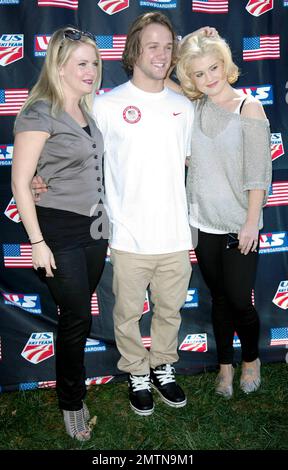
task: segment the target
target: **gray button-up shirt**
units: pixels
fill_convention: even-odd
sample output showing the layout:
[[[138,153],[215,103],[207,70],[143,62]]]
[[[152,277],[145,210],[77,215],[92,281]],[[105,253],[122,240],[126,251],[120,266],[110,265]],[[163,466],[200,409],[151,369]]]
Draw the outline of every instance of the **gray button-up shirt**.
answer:
[[[43,207],[48,207],[66,210],[85,215],[93,215],[93,210],[99,202],[104,197],[102,167],[102,163],[104,147],[102,135],[91,116],[83,111],[90,128],[91,136],[67,113],[63,111],[56,117],[51,116],[49,103],[39,101],[17,117],[15,125],[15,133],[26,131],[42,131],[50,134],[41,153],[37,167],[37,174],[41,176],[49,187],[48,192],[41,194],[41,200],[36,204]]]

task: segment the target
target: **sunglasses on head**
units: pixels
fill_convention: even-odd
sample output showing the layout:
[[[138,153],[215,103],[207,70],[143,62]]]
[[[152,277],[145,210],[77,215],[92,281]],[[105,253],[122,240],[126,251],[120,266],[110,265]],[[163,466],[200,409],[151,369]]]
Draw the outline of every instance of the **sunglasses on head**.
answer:
[[[70,29],[63,32],[63,39],[67,38],[74,41],[80,40],[83,36],[87,37],[91,39],[95,42],[95,36],[91,33],[87,31],[82,31],[74,29]]]

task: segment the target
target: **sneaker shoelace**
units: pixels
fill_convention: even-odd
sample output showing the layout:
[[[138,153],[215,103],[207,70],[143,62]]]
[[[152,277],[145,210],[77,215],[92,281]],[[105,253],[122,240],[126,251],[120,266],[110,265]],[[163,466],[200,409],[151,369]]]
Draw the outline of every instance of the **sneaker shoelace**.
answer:
[[[169,364],[166,364],[165,369],[155,369],[154,372],[161,385],[165,385],[169,383],[175,382],[175,368]]]
[[[141,390],[146,390],[151,391],[150,377],[148,373],[147,375],[135,376],[137,375],[130,375],[130,378],[132,386],[133,392],[137,392]]]

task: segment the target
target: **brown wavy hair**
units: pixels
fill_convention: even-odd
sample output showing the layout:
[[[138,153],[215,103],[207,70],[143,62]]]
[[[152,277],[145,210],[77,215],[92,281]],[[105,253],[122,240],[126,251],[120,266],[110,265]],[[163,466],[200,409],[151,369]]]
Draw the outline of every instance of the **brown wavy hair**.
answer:
[[[171,65],[174,65],[176,62],[177,48],[177,44],[176,35],[174,31],[171,23],[169,19],[163,14],[159,12],[149,12],[151,13],[146,13],[140,16],[133,22],[128,31],[125,48],[123,53],[122,62],[124,67],[130,75],[133,71],[134,66],[138,58],[142,51],[141,48],[141,33],[145,27],[151,24],[159,24],[164,26],[168,28],[171,33],[173,41],[172,60]]]

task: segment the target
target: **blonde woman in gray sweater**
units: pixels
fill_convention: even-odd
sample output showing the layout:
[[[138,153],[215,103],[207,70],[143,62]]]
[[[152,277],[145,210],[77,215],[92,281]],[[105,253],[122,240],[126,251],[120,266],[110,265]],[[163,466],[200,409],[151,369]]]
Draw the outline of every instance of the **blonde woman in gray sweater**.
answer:
[[[258,348],[259,330],[259,320],[257,312],[251,301],[251,295],[256,273],[259,230],[263,227],[263,217],[262,210],[267,198],[271,177],[271,163],[269,123],[260,102],[252,97],[247,97],[231,86],[238,78],[239,73],[238,68],[233,62],[230,49],[224,39],[218,36],[208,37],[190,34],[183,39],[180,45],[180,57],[177,66],[177,74],[184,94],[195,102],[195,116],[192,138],[192,149],[187,178],[187,193],[191,226],[198,229],[198,241],[195,251],[203,277],[210,290],[212,299],[212,319],[220,368],[216,383],[216,393],[230,399],[233,393],[233,331],[237,331],[242,346],[242,370],[240,386],[244,393],[256,392],[260,385],[260,364]]]

